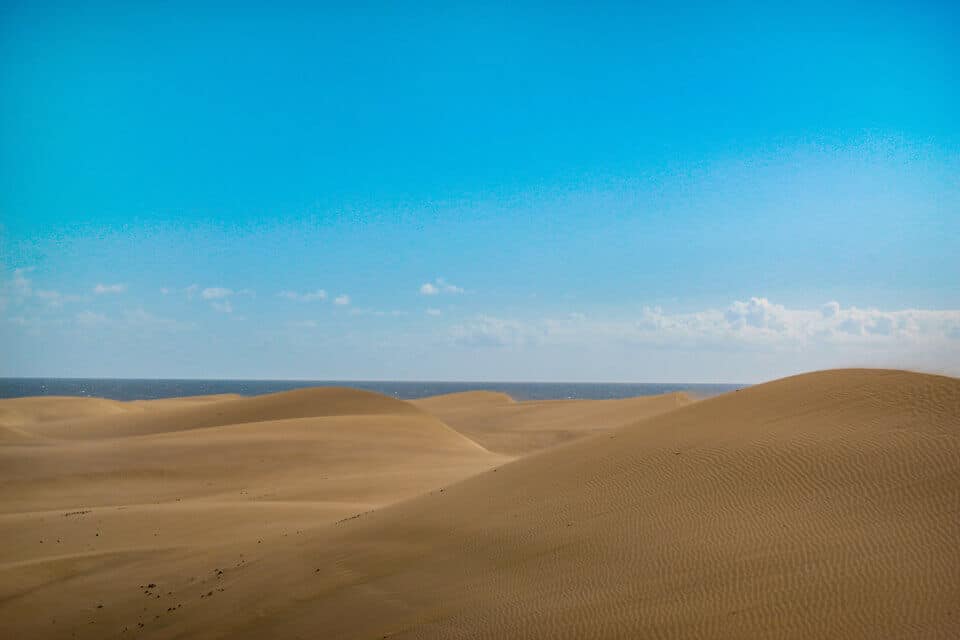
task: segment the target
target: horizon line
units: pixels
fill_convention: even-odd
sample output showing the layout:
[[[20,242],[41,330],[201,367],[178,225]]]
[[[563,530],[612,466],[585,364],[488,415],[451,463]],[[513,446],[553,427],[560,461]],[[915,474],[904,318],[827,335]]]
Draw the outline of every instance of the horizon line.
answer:
[[[612,385],[671,384],[700,385],[749,386],[761,383],[753,382],[708,382],[686,381],[614,381],[568,380],[555,381],[545,380],[460,380],[416,379],[310,378],[227,378],[205,377],[200,378],[158,377],[101,377],[79,376],[0,376],[0,380],[57,380],[80,381],[149,381],[153,382],[164,381],[199,382],[297,382],[350,383],[410,383],[471,384],[581,384]]]

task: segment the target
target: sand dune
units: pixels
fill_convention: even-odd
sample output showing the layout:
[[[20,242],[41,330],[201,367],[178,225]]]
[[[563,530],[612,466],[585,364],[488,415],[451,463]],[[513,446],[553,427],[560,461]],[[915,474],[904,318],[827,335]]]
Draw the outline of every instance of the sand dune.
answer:
[[[45,396],[46,397],[0,399],[0,425],[16,427],[65,420],[78,420],[86,417],[101,418],[109,415],[126,413],[137,408],[130,403],[124,403],[106,399],[96,398]]]
[[[178,406],[194,406],[198,404],[217,402],[221,402],[227,400],[237,400],[244,397],[238,394],[226,393],[222,394],[215,394],[195,396],[188,396],[147,400],[136,400],[123,403],[129,406],[141,406],[152,409],[159,408],[172,408]]]
[[[102,437],[36,446],[0,446],[1,462],[0,635],[5,637],[310,638],[954,638],[960,630],[960,380],[902,372],[848,370],[793,377],[692,404],[615,429],[579,437],[508,463],[413,407],[392,413],[284,419],[122,437]],[[8,492],[6,484],[29,471],[10,462],[60,447],[97,462],[96,447],[134,445],[144,465],[153,454],[174,473],[177,456],[242,458],[258,448],[275,447],[260,473],[252,462],[232,472],[234,484],[256,476],[279,492],[278,499],[230,497],[234,487],[195,488],[232,474],[224,464],[177,487],[196,492],[190,500],[114,505],[75,510],[30,508],[53,500],[29,484]],[[511,403],[509,399],[470,397],[419,401],[420,408],[456,412],[472,402],[478,412]],[[418,472],[459,455],[445,482],[436,474],[413,487]],[[392,477],[367,478],[392,457],[411,461]],[[326,494],[317,476],[321,468],[337,468],[337,491]],[[329,497],[350,498],[352,515],[333,520]],[[139,492],[168,481],[145,478]],[[411,483],[403,492],[386,486],[404,479]],[[268,433],[291,445],[268,444]]]
[[[408,403],[382,395],[350,388],[327,387],[303,389],[248,398],[221,396],[215,400],[206,402],[195,399],[133,403],[116,403],[121,409],[90,416],[84,419],[34,422],[31,431],[39,435],[69,439],[83,439],[140,435],[265,421],[347,415],[423,415]]]
[[[69,420],[60,398],[50,403],[56,411],[40,410],[44,399],[0,402],[19,427],[0,427],[0,625],[0,637],[72,637],[75,627],[55,627],[54,619],[74,601],[78,608],[66,617],[85,614],[92,593],[104,598],[144,566],[152,573],[175,568],[185,576],[206,563],[226,541],[260,550],[264,544],[280,544],[351,516],[414,496],[506,461],[409,404],[380,395],[351,389],[312,389],[252,398],[191,399],[129,403],[72,398],[79,419]],[[123,630],[87,625],[81,637],[110,637]],[[52,628],[36,626],[41,618]]]
[[[436,414],[438,411],[451,410],[457,410],[474,407],[509,405],[516,404],[515,400],[506,393],[490,391],[468,391],[440,395],[409,401],[413,404]]]
[[[436,493],[349,523],[327,539],[312,541],[298,553],[329,569],[317,582],[308,606],[257,623],[289,635],[319,624],[331,630],[330,637],[624,637],[830,638],[957,637],[960,627],[960,380],[898,372],[842,371],[799,376],[705,401],[616,431],[563,445]],[[381,616],[359,615],[363,610],[380,610]]]
[[[893,372],[842,371],[788,379],[703,402],[609,433],[570,442],[418,499],[364,516],[301,543],[292,552],[269,561],[288,580],[276,581],[272,593],[296,594],[296,606],[287,595],[258,603],[257,615],[241,615],[256,593],[237,579],[234,596],[208,608],[209,623],[234,611],[229,635],[307,637],[312,629],[323,629],[328,637],[678,637],[862,637],[957,637],[960,594],[960,517],[960,382],[954,379]]]
[[[0,456],[5,478],[0,487],[0,512],[37,511],[118,504],[161,503],[188,499],[249,501],[259,496],[275,501],[300,500],[370,504],[383,504],[430,487],[437,481],[458,478],[504,460],[407,403],[376,394],[350,389],[325,388],[303,390],[250,398],[159,406],[152,410],[141,407],[119,412],[107,404],[101,419],[87,417],[77,420],[36,421],[8,431]],[[43,438],[44,446],[21,449],[12,444],[33,442],[29,438]]]
[[[510,455],[522,455],[593,433],[625,425],[643,418],[652,417],[691,403],[692,399],[684,393],[676,393],[619,400],[575,400],[515,402],[506,394],[491,392],[469,392],[438,396],[410,402],[433,414],[458,431],[489,449]]]
[[[0,444],[23,444],[35,442],[36,438],[16,428],[12,427],[0,426]]]

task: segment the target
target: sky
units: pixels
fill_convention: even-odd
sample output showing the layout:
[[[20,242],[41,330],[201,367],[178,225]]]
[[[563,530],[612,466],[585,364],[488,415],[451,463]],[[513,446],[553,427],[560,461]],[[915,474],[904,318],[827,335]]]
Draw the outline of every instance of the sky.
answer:
[[[849,366],[897,367],[960,375],[960,12],[949,2],[707,3],[269,3],[0,2],[0,376],[183,378],[699,382],[757,382],[809,370]]]

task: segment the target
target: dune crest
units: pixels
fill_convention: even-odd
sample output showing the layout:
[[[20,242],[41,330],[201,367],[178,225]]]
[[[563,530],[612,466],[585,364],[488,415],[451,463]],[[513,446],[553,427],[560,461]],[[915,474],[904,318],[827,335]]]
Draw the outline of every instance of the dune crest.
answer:
[[[431,412],[452,409],[462,409],[468,407],[507,405],[517,403],[510,395],[500,392],[480,390],[474,391],[459,392],[432,396],[410,401],[413,404]]]
[[[515,402],[505,394],[489,392],[466,392],[410,401],[414,405],[432,413],[454,429],[491,450],[510,455],[524,455],[593,433],[608,430],[670,411],[695,401],[684,393],[670,393],[661,395],[611,400],[560,400]]]
[[[131,403],[126,403],[100,398],[49,396],[20,398],[0,399],[0,426],[25,427],[36,424],[66,420],[75,420],[91,417],[99,419],[107,416],[126,413],[138,409]]]
[[[376,393],[343,387],[313,387],[253,397],[220,396],[210,401],[193,400],[165,400],[130,403],[112,403],[121,409],[75,420],[60,419],[54,422],[31,423],[31,431],[44,436],[71,439],[82,439],[136,436],[175,431],[301,418],[315,418],[348,415],[418,415],[420,411],[408,403]]]

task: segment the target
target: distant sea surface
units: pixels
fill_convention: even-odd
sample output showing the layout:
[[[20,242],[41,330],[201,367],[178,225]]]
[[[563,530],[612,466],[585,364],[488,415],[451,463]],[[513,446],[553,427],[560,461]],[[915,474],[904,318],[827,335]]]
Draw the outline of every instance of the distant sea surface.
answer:
[[[608,399],[653,395],[681,391],[699,397],[708,397],[746,387],[735,384],[632,383],[533,383],[511,382],[426,382],[390,381],[328,381],[230,380],[122,379],[0,378],[0,398],[50,395],[55,396],[83,396],[107,398],[117,400],[140,400],[227,393],[254,396],[314,386],[345,386],[372,391],[402,399],[413,399],[448,393],[476,390],[500,391],[517,400]]]

